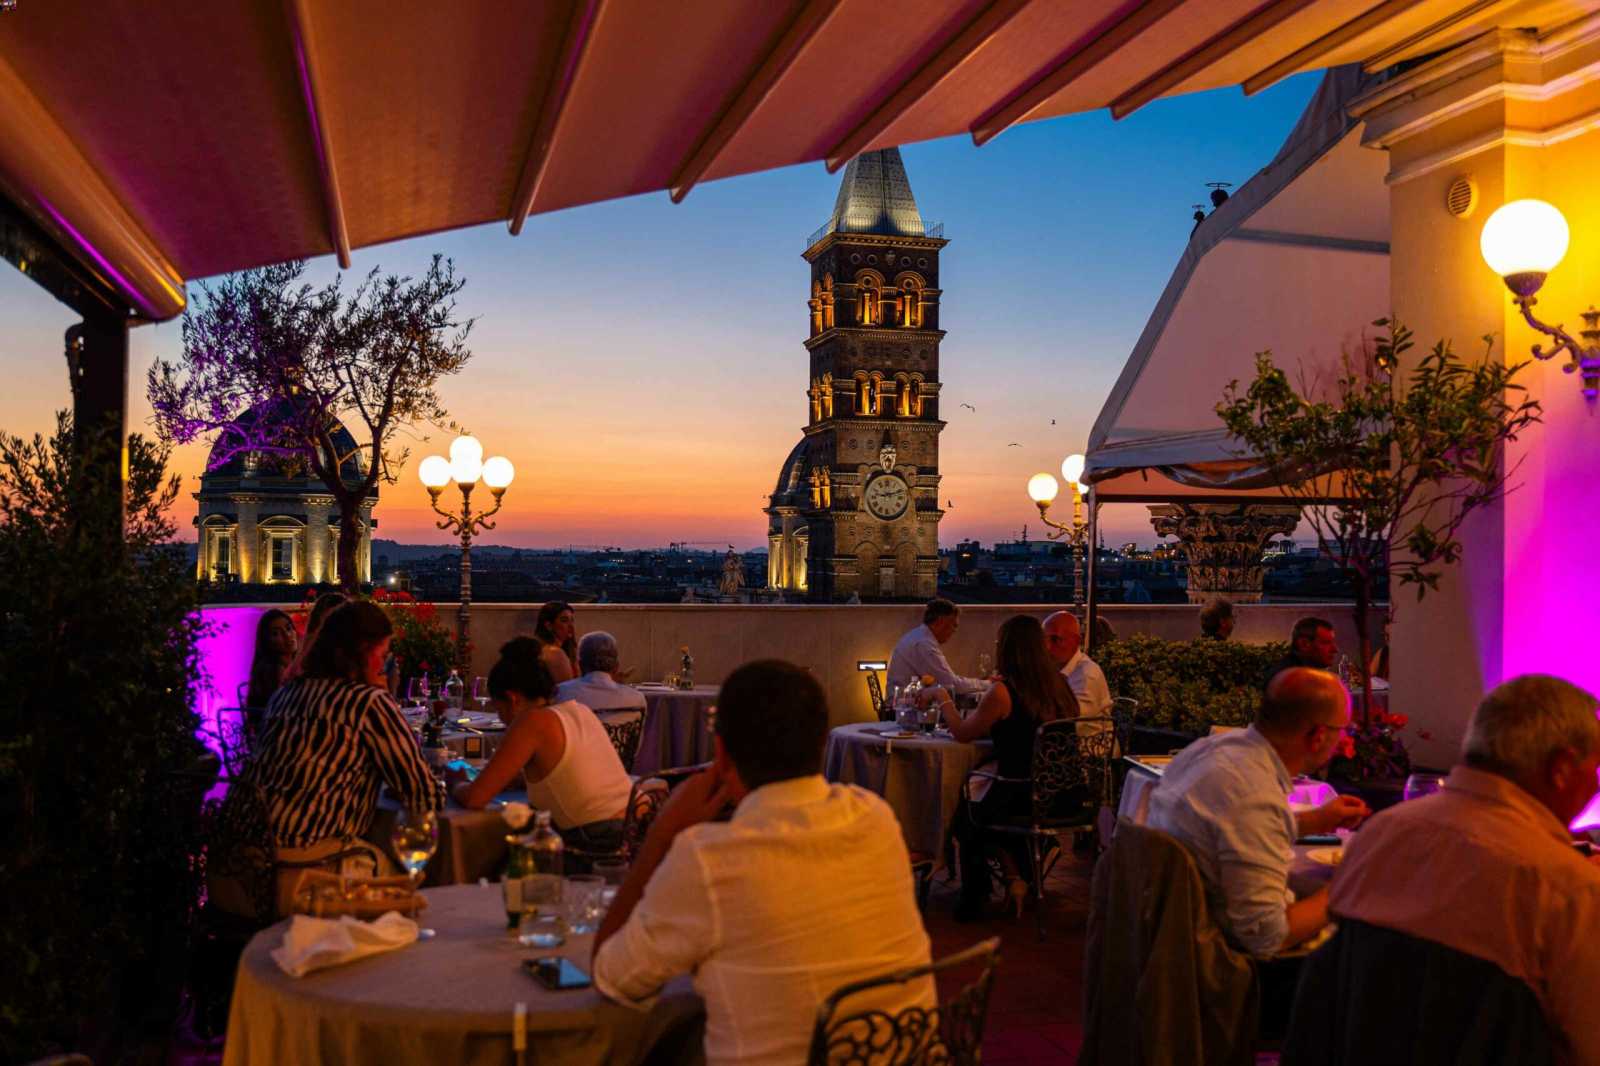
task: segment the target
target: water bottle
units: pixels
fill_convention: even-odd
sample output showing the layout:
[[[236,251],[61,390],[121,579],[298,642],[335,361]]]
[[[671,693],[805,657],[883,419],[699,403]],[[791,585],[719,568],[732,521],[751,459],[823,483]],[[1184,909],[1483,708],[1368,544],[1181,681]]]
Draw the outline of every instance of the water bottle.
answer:
[[[564,842],[553,826],[551,811],[536,811],[536,826],[527,843],[531,861],[531,871],[523,880],[523,907],[543,913],[561,913],[563,881]]]
[[[450,711],[454,716],[459,717],[462,710],[465,692],[464,685],[457,671],[452,669],[442,691]]]
[[[422,754],[434,776],[442,779],[451,756],[443,738],[441,725],[431,718],[422,725]]]
[[[534,874],[532,854],[528,847],[529,837],[511,835],[506,837],[508,848],[508,859],[502,882],[504,902],[508,920],[507,929],[515,930],[528,906],[525,899],[525,879]]]
[[[686,645],[681,650],[681,657],[678,687],[683,690],[688,690],[694,687],[693,673],[694,669],[694,661]]]

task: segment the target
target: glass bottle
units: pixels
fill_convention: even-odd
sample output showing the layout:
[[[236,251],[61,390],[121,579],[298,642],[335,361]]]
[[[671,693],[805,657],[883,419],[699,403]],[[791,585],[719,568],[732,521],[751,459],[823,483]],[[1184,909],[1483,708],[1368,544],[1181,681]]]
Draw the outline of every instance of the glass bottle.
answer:
[[[692,689],[694,685],[693,677],[694,661],[686,645],[682,650],[678,686],[682,690]]]
[[[528,848],[529,838],[521,835],[507,835],[506,840],[508,848],[507,864],[502,882],[504,902],[508,920],[507,929],[515,930],[528,907],[526,880],[534,874],[532,853]]]
[[[464,703],[465,686],[457,670],[452,669],[446,681],[443,690],[445,699],[452,715],[459,717]]]
[[[444,744],[442,725],[436,718],[431,716],[423,723],[421,731],[422,754],[434,775],[441,778],[450,759],[449,748]]]
[[[549,913],[560,913],[562,902],[564,842],[553,826],[551,812],[539,809],[536,813],[535,830],[526,838],[531,868],[524,880],[524,908]]]

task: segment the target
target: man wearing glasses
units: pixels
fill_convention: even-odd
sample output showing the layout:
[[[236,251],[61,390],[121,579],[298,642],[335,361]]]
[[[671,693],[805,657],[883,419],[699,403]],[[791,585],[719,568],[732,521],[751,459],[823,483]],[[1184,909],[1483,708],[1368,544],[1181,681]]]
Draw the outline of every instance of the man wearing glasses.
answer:
[[[1150,797],[1146,824],[1178,839],[1193,856],[1205,886],[1212,913],[1239,948],[1266,958],[1309,939],[1328,922],[1328,897],[1326,888],[1296,901],[1287,882],[1296,838],[1356,825],[1370,813],[1360,798],[1343,796],[1297,816],[1287,804],[1294,777],[1325,767],[1350,719],[1350,695],[1337,678],[1320,670],[1300,667],[1286,670],[1272,679],[1254,722],[1246,729],[1201,739],[1178,753]]]

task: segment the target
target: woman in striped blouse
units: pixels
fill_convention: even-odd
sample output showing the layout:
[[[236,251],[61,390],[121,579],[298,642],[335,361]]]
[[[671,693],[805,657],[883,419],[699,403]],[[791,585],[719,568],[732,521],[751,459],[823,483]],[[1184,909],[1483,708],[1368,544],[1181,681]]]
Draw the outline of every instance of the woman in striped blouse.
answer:
[[[438,809],[442,797],[401,710],[385,687],[384,667],[393,629],[385,613],[372,603],[356,601],[331,611],[304,659],[302,673],[277,691],[270,701],[257,752],[254,780],[263,789],[274,839],[282,859],[285,849],[334,852],[367,830],[375,812],[381,786],[386,785],[407,808]]]

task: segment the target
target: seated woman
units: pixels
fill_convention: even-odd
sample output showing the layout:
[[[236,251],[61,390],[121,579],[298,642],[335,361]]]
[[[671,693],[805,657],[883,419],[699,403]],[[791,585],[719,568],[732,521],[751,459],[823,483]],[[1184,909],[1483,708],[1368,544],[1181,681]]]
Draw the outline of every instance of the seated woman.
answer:
[[[253,660],[241,705],[246,735],[253,737],[257,734],[269,700],[286,678],[286,673],[296,657],[298,637],[291,617],[281,609],[270,609],[263,613],[257,625]]]
[[[550,601],[543,604],[538,612],[534,635],[541,647],[541,658],[556,685],[579,676],[576,647],[575,618],[572,606],[564,601]]]
[[[286,682],[300,676],[304,665],[304,660],[309,654],[325,621],[332,611],[348,602],[346,595],[338,590],[320,594],[310,609],[299,652],[286,670],[281,682]]]
[[[999,679],[971,716],[962,720],[951,697],[941,688],[930,689],[928,698],[940,702],[943,720],[956,740],[967,743],[986,736],[992,739],[1001,777],[1031,778],[1035,732],[1041,722],[1079,716],[1075,695],[1049,657],[1041,623],[1033,616],[1019,615],[1008,619],[999,629],[996,650]],[[960,846],[961,896],[955,913],[958,921],[976,920],[991,890],[987,851],[999,844],[1001,861],[1009,878],[1008,891],[1019,912],[1030,887],[1020,875],[1029,865],[1025,843],[1019,835],[988,833],[982,826],[1008,818],[1030,814],[1031,792],[1028,784],[995,781],[979,801],[964,797],[952,830]]]
[[[520,775],[525,779],[530,805],[551,811],[555,826],[569,845],[593,852],[613,851],[621,846],[623,820],[632,784],[605,730],[594,713],[576,701],[551,702],[556,689],[535,639],[519,638],[507,643],[487,677],[492,705],[509,727],[495,755],[472,782],[462,773],[452,773],[449,780],[451,794],[463,807],[481,808]]]
[[[380,788],[385,785],[409,809],[437,810],[443,799],[400,708],[384,686],[383,667],[393,631],[385,612],[372,603],[355,601],[329,612],[302,663],[302,674],[279,689],[270,702],[258,744],[252,779],[267,803],[267,816],[279,863],[318,864],[367,859],[382,872],[389,866],[377,850],[358,839],[369,827],[377,807]]]

